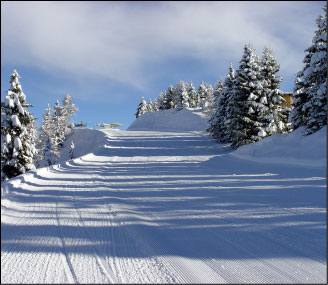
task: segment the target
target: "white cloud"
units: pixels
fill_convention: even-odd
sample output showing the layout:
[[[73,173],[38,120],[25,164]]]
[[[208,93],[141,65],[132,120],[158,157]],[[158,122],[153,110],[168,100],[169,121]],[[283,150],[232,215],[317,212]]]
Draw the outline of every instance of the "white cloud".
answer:
[[[18,63],[34,66],[52,73],[70,74],[77,77],[90,75],[121,82],[126,82],[140,88],[155,76],[167,71],[153,68],[178,56],[187,56],[195,60],[200,60],[211,66],[225,62],[227,57],[239,62],[244,44],[250,42],[254,44],[259,55],[265,45],[271,45],[281,65],[281,73],[294,74],[301,66],[304,55],[303,51],[311,42],[315,26],[314,20],[317,16],[321,2],[176,2],[144,3],[94,2],[9,2],[2,2],[1,19],[2,61],[9,63]]]

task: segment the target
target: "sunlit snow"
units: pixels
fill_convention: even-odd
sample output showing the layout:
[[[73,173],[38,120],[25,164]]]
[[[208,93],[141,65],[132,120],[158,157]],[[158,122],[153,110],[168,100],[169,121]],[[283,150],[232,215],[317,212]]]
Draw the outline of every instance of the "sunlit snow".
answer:
[[[65,143],[59,164],[46,168],[38,169],[12,179],[2,185],[1,214],[1,283],[135,283],[160,283],[164,284],[183,283],[326,283],[326,171],[325,166],[326,128],[306,138],[300,132],[269,137],[257,143],[241,147],[234,152],[227,144],[219,144],[211,139],[204,130],[207,125],[203,112],[184,109],[180,111],[145,113],[132,124],[129,131],[78,129]],[[77,157],[68,161],[70,145],[73,140]]]

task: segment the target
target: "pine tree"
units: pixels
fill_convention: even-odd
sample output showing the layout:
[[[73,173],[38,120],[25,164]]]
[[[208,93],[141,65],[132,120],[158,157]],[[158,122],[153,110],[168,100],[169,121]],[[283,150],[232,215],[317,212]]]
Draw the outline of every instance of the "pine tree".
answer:
[[[174,92],[174,88],[171,84],[166,92],[166,96],[167,100],[166,105],[166,109],[171,109],[176,108],[174,96],[175,96]]]
[[[53,117],[52,117],[54,124],[55,128],[55,132],[56,140],[55,144],[60,148],[62,147],[66,136],[66,131],[67,125],[66,121],[67,115],[64,108],[61,106],[60,105],[59,101],[57,100],[54,107],[53,113]]]
[[[56,158],[54,155],[54,150],[55,144],[53,144],[52,139],[49,137],[47,137],[45,141],[45,145],[43,150],[44,166],[49,166],[55,164],[56,160]]]
[[[323,8],[324,14],[320,15],[316,21],[318,28],[314,35],[310,49],[313,51],[309,65],[309,67],[304,70],[304,75],[303,79],[306,85],[305,92],[307,96],[307,101],[304,105],[305,112],[309,114],[306,123],[306,130],[305,134],[309,135],[319,130],[324,126],[327,125],[327,15],[327,5]]]
[[[33,158],[36,153],[35,143],[36,139],[35,120],[32,114],[27,111],[27,108],[33,106],[26,103],[26,97],[22,89],[19,79],[20,77],[16,70],[14,70],[10,78],[11,89],[8,90],[4,100],[1,104],[1,179],[3,180],[17,176],[35,168]]]
[[[215,86],[213,91],[213,95],[215,99],[214,98],[214,102],[216,102],[220,94],[223,90],[223,83],[222,79],[218,79],[218,80]]]
[[[158,110],[164,110],[165,108],[164,104],[165,96],[165,95],[161,90],[157,98],[157,102]]]
[[[272,135],[276,133],[284,133],[289,131],[288,119],[290,108],[280,106],[286,100],[282,97],[284,93],[278,88],[282,79],[281,77],[276,75],[280,68],[275,57],[274,57],[272,49],[265,47],[262,54],[261,61],[261,69],[263,80],[263,87],[262,102],[266,105],[266,110],[262,113],[262,117],[261,119],[267,135]]]
[[[147,107],[147,103],[144,98],[145,97],[142,97],[138,107],[137,112],[135,115],[136,115],[136,118],[140,117],[140,116],[148,111]]]
[[[74,124],[72,121],[70,124],[69,119],[77,114],[75,113],[80,109],[73,104],[72,101],[72,97],[67,93],[64,98],[63,101],[63,113],[65,116],[66,125],[65,132],[65,136],[67,136],[71,131],[72,127]]]
[[[215,102],[214,92],[213,88],[211,84],[205,84],[206,88],[206,97],[201,107],[204,109],[202,110],[208,109],[212,112],[214,111],[213,109]]]
[[[180,110],[184,108],[189,107],[189,102],[187,89],[185,84],[184,81],[180,80],[176,85],[174,89],[175,91],[175,97],[176,107],[179,111]]]
[[[259,63],[259,58],[254,54],[255,49],[248,43],[244,48],[244,53],[240,62],[240,66],[236,73],[236,78],[233,85],[232,95],[229,104],[229,111],[227,123],[226,125],[231,139],[233,148],[237,148],[242,145],[248,144],[259,140],[267,135],[260,120],[264,104],[261,100],[263,91],[261,69]]]
[[[326,96],[327,90],[327,13],[327,5],[323,8],[324,12],[322,16],[321,14],[316,21],[318,28],[313,38],[311,46],[305,50],[305,56],[303,60],[304,66],[302,70],[297,73],[293,93],[294,96],[293,101],[293,108],[290,114],[289,119],[292,129],[296,129],[303,126],[306,126],[306,134],[310,134],[318,130],[327,124],[327,100]]]
[[[191,80],[190,83],[188,87],[188,91],[189,105],[190,108],[196,108],[197,106],[197,93],[193,84]]]
[[[233,85],[235,78],[235,72],[233,68],[232,64],[230,64],[229,72],[223,84],[222,89],[216,100],[215,111],[209,121],[209,127],[207,131],[211,133],[212,137],[219,140],[221,142],[230,142],[229,134],[226,127],[226,123],[228,116],[228,104],[231,99],[231,93]],[[221,86],[220,82],[217,86]],[[215,89],[219,91],[219,88]]]
[[[297,72],[293,91],[293,107],[291,111],[288,119],[291,124],[291,129],[296,129],[300,127],[305,125],[307,120],[308,114],[307,114],[303,111],[303,107],[306,102],[307,97],[305,91],[305,85],[303,80],[304,70]],[[309,62],[311,56],[310,53],[305,56],[303,63],[307,64],[307,62]]]
[[[44,115],[43,114],[43,119],[42,124],[40,128],[40,132],[38,148],[39,150],[38,159],[38,163],[40,167],[47,165],[51,165],[49,161],[53,162],[53,165],[59,156],[59,153],[56,136],[56,131],[55,124],[52,117],[50,105],[49,104]],[[49,153],[50,150],[51,156]]]
[[[166,108],[167,99],[166,90],[164,93],[161,91],[158,97],[158,104],[159,104],[158,106],[159,110],[165,110]]]
[[[207,95],[206,91],[206,86],[204,82],[202,81],[204,80],[202,80],[198,88],[197,95],[197,107],[200,107],[204,108],[205,102]]]
[[[153,107],[153,103],[151,98],[150,98],[147,104],[147,112],[153,112],[154,111]]]
[[[153,111],[155,112],[159,110],[159,100],[161,99],[157,98],[157,100],[156,98],[153,104]]]

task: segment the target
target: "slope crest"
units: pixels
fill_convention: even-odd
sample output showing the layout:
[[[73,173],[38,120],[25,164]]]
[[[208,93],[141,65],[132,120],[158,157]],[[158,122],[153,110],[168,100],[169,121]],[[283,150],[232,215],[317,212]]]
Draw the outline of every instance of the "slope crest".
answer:
[[[201,131],[207,129],[207,119],[205,113],[198,109],[185,108],[181,110],[174,109],[155,111],[157,112],[148,112],[142,115],[138,118],[131,124],[127,130],[132,131]]]

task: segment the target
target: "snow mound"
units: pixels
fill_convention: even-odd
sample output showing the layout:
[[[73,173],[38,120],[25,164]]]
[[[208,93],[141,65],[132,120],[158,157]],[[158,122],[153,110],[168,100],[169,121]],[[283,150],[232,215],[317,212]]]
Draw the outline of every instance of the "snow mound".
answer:
[[[325,127],[309,136],[304,136],[304,128],[299,128],[291,133],[287,134],[277,134],[266,138],[259,142],[243,146],[230,154],[237,157],[254,161],[258,161],[272,163],[294,164],[321,167],[326,166],[326,161],[327,153],[326,155],[327,137],[327,127]]]
[[[207,117],[205,113],[199,108],[185,108],[181,110],[174,109],[155,111],[157,112],[148,112],[142,115],[138,118],[131,124],[127,130],[132,131],[200,131],[204,130],[208,127],[207,122]]]
[[[71,142],[73,141],[74,145],[74,149],[73,158],[77,158],[87,154],[95,152],[96,149],[105,145],[106,143],[106,134],[103,132],[98,130],[85,128],[87,129],[74,129],[73,134],[71,135],[65,140],[64,145],[60,152],[60,156],[56,162],[56,164],[59,163],[64,162],[70,159],[69,154]]]

